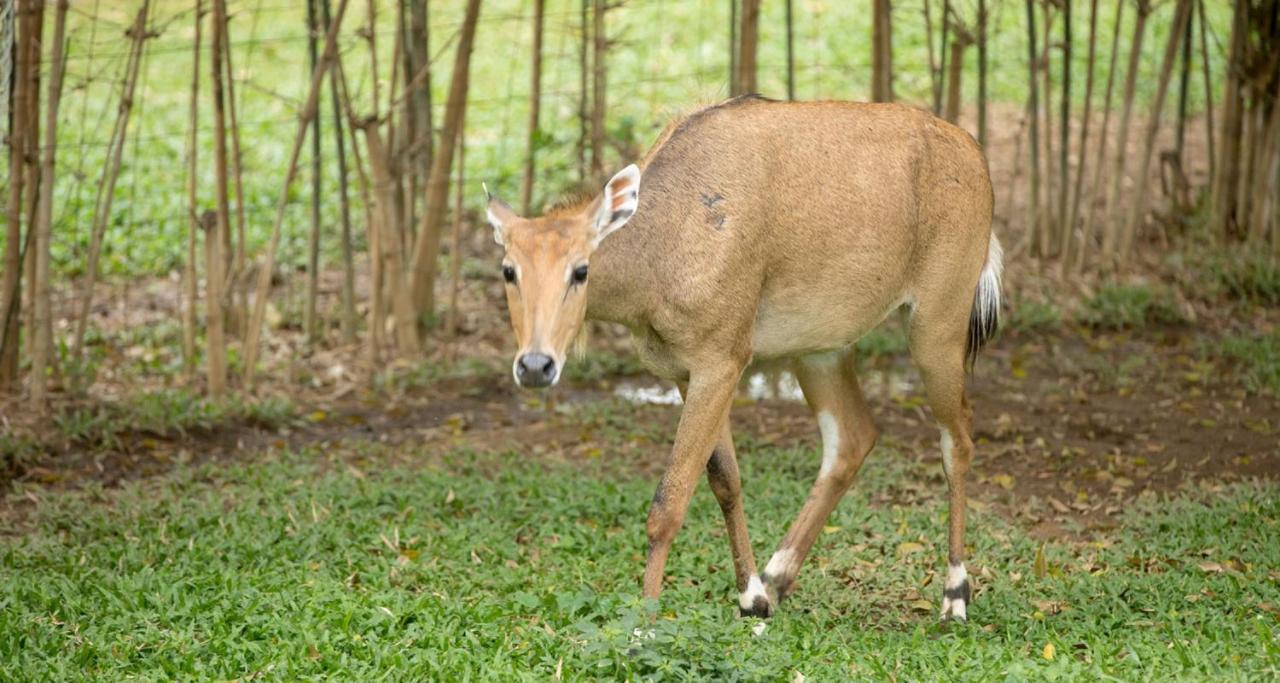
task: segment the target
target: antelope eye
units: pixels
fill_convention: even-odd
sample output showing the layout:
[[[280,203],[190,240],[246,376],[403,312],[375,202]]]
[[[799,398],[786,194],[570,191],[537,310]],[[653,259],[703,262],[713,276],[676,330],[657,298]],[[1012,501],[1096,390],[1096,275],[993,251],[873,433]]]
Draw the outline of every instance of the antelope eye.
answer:
[[[588,266],[584,264],[579,266],[572,271],[572,280],[573,284],[581,284],[586,281],[588,273]]]
[[[503,265],[502,273],[504,278],[507,283],[514,284],[516,280],[516,272],[514,267],[510,265]]]

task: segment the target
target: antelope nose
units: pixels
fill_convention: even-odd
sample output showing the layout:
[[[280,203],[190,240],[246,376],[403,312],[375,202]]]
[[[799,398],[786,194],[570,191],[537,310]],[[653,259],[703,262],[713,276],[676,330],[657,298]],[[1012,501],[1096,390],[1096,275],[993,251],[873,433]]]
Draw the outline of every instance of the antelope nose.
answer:
[[[556,367],[555,362],[549,355],[534,352],[522,355],[519,359],[517,366],[517,378],[520,384],[525,387],[538,388],[549,386],[556,377]]]

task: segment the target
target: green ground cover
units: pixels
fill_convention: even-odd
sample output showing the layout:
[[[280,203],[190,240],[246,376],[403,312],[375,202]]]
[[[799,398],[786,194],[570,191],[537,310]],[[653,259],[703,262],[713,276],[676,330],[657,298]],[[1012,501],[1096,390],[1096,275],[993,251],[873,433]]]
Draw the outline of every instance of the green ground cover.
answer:
[[[0,545],[0,680],[193,680],[488,680],[533,679],[790,680],[798,671],[811,680],[1263,680],[1280,674],[1278,490],[1272,483],[1196,488],[1167,499],[1139,498],[1113,530],[1040,541],[979,503],[970,518],[971,571],[979,588],[967,625],[940,626],[936,621],[945,546],[945,488],[937,467],[882,445],[869,460],[861,479],[830,520],[792,596],[760,637],[752,635],[755,621],[737,618],[727,543],[713,497],[702,486],[673,553],[666,592],[656,609],[637,598],[644,551],[643,522],[653,483],[604,458],[578,470],[532,462],[526,454],[397,454],[357,441],[328,450],[265,454],[241,465],[194,468],[116,489],[44,496],[26,520],[12,523]],[[802,501],[818,458],[812,450],[775,448],[749,442],[741,448],[748,513],[757,554],[764,558]],[[636,639],[634,629],[653,629],[653,639]]]

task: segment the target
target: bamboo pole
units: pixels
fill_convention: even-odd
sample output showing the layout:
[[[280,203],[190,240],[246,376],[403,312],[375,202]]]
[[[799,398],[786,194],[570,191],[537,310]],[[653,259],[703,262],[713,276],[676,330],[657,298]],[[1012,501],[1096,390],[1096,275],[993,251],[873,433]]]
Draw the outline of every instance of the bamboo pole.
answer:
[[[319,260],[321,221],[320,202],[322,190],[321,112],[317,108],[311,129],[311,179],[310,212],[311,222],[308,242],[307,279],[307,287],[304,308],[303,330],[305,339],[308,344],[314,343],[317,337],[318,323],[316,319],[319,284]],[[306,0],[306,15],[308,31],[308,48],[309,62],[313,72],[316,68],[317,53],[316,43],[319,30],[317,12],[315,6],[318,0]]]
[[[36,232],[35,277],[33,282],[34,306],[34,341],[32,349],[31,407],[38,412],[43,412],[47,407],[47,385],[46,376],[52,354],[50,272],[50,248],[52,205],[55,177],[58,112],[64,73],[65,29],[69,0],[58,0],[56,8],[49,84],[46,106],[45,142],[41,164],[41,178],[36,221],[33,228]]]
[[[222,51],[226,43],[224,36],[227,21],[226,0],[213,0],[211,75],[211,90],[214,108],[214,154],[216,185],[215,191],[216,209],[215,221],[211,225],[211,233],[206,233],[206,366],[207,390],[210,396],[217,398],[225,394],[227,377],[226,366],[224,293],[227,270],[225,266],[227,237],[229,233],[229,217],[227,150],[223,85],[225,61],[222,57]]]
[[[370,184],[360,152],[359,142],[356,133],[360,126],[351,103],[340,56],[333,70],[337,73],[341,95],[340,99],[346,114],[351,138],[351,151],[365,212],[366,238],[368,242],[368,256],[370,264],[369,289],[370,302],[368,343],[366,347],[371,374],[375,373],[380,361],[381,350],[384,346],[385,317],[382,294],[382,254],[380,238]]]
[[[1040,185],[1039,133],[1039,112],[1037,70],[1038,56],[1036,42],[1035,9],[1035,0],[1025,0],[1027,20],[1028,54],[1028,113],[1029,121],[1030,191],[1028,196],[1027,229],[1025,241],[1026,247],[1034,253],[1039,236],[1040,218],[1039,205]]]
[[[196,365],[197,305],[197,237],[200,227],[197,197],[198,179],[198,138],[199,96],[203,8],[203,0],[197,0],[195,12],[190,98],[186,152],[186,187],[189,218],[187,241],[187,254],[183,272],[184,304],[182,315],[183,327],[183,367],[188,380],[194,375]]]
[[[230,230],[223,236],[226,252],[223,256],[227,260],[228,272],[238,275],[244,271],[246,254],[245,236],[246,222],[245,195],[242,179],[243,156],[241,149],[241,143],[231,46],[228,21],[222,28],[222,47],[225,63],[226,98],[232,144],[231,153],[231,173],[236,195],[236,241],[234,251],[230,248]]]
[[[341,294],[341,332],[344,343],[354,343],[356,339],[356,320],[354,284],[355,275],[350,212],[350,195],[345,138],[339,92],[338,69],[329,69],[331,103],[336,151],[338,162],[339,200],[341,224],[341,248],[343,267],[343,278]],[[322,17],[324,29],[327,33],[332,21],[330,0],[322,0]]]
[[[1139,173],[1137,177],[1137,192],[1136,199],[1133,203],[1119,245],[1119,256],[1121,260],[1127,257],[1132,247],[1140,221],[1145,215],[1149,198],[1149,174],[1162,112],[1174,63],[1177,58],[1178,49],[1184,38],[1185,27],[1191,13],[1191,0],[1178,0],[1175,10],[1174,22],[1166,47],[1159,76],[1157,91],[1151,112],[1149,116]]]
[[[1102,186],[1105,181],[1105,162],[1109,127],[1110,123],[1116,71],[1115,68],[1119,52],[1119,42],[1125,2],[1117,2],[1115,18],[1113,22],[1113,38],[1109,57],[1108,76],[1103,108],[1103,120],[1095,156],[1095,170],[1089,194],[1090,202],[1086,218],[1082,228],[1083,232],[1079,249],[1076,255],[1075,272],[1082,272],[1087,261],[1087,255],[1093,244],[1095,232],[1096,216],[1100,203]]]
[[[445,218],[453,150],[451,144],[442,144],[433,159],[433,163],[427,186],[426,207],[412,262],[413,279],[412,292],[419,315],[432,313],[434,308],[434,285],[441,232]],[[441,141],[450,141],[456,137],[465,113],[470,60],[480,8],[480,0],[468,0],[464,21],[460,34],[447,104]]]
[[[18,30],[11,96],[13,105],[10,114],[8,195],[5,264],[3,282],[4,309],[3,334],[0,338],[0,391],[12,391],[18,385],[20,329],[22,298],[22,271],[28,248],[24,247],[22,212],[25,183],[24,167],[29,135],[28,109],[25,105],[30,80],[27,72],[38,64],[30,15],[36,4],[31,0],[19,0],[15,22]],[[28,229],[27,236],[29,242],[33,233]]]
[[[450,274],[450,292],[449,303],[446,315],[446,333],[450,339],[456,338],[459,330],[458,303],[461,284],[462,235],[465,177],[465,126],[459,130],[457,141],[458,167],[455,197],[454,218],[451,245]]]
[[[332,23],[326,35],[324,51],[312,74],[307,96],[301,114],[298,129],[294,139],[286,174],[276,211],[272,232],[264,257],[264,262],[259,270],[251,316],[243,351],[244,361],[244,382],[247,388],[253,386],[262,323],[264,319],[272,272],[279,243],[284,215],[288,205],[289,189],[296,175],[299,158],[309,125],[318,107],[320,87],[325,73],[335,59],[337,35],[347,8],[348,0],[340,0]]]
[[[1102,249],[1103,258],[1109,260],[1114,257],[1119,240],[1119,219],[1116,214],[1120,188],[1124,176],[1128,153],[1127,149],[1136,83],[1141,54],[1141,49],[1147,20],[1151,10],[1149,0],[1137,0],[1136,5],[1137,12],[1130,49],[1129,59],[1124,91],[1124,102],[1115,150],[1115,160],[1110,184],[1107,194]]]
[[[543,30],[545,7],[545,0],[534,0],[533,42],[531,64],[530,105],[526,155],[521,194],[521,204],[524,215],[529,216],[532,210],[532,198],[535,170],[535,160],[538,140],[541,92],[542,52]]]

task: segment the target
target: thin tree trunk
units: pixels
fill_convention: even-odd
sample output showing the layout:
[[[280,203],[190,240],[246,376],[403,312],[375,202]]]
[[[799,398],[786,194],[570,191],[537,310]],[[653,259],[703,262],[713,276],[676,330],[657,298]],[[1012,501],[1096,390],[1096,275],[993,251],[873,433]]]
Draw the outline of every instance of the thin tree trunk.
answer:
[[[1089,208],[1083,227],[1083,233],[1079,250],[1076,255],[1075,268],[1077,273],[1082,272],[1087,260],[1088,251],[1092,248],[1095,234],[1096,216],[1100,203],[1102,188],[1106,178],[1105,165],[1109,126],[1111,117],[1117,59],[1119,52],[1119,41],[1122,31],[1121,27],[1125,2],[1117,2],[1109,61],[1107,82],[1103,108],[1103,121],[1095,157],[1095,170],[1089,194]]]
[[[1244,0],[1236,0],[1224,88],[1220,141],[1216,180],[1212,197],[1214,232],[1225,238],[1240,234],[1237,210],[1237,197],[1240,178],[1240,157],[1244,107],[1242,99],[1241,76],[1247,29],[1247,13],[1248,3]]]
[[[923,0],[923,12],[925,24],[925,31],[928,67],[930,79],[930,89],[932,100],[932,112],[937,116],[942,115],[942,76],[934,47],[934,33],[930,0]],[[946,47],[944,43],[938,50],[945,53]]]
[[[1132,206],[1120,244],[1119,256],[1122,260],[1126,258],[1131,250],[1141,220],[1146,213],[1149,195],[1149,179],[1151,160],[1154,153],[1161,115],[1175,61],[1180,43],[1184,40],[1185,28],[1191,13],[1191,0],[1178,0],[1175,10],[1174,22],[1166,47],[1159,75],[1158,86],[1152,110],[1149,116],[1139,174],[1137,178],[1137,196]]]
[[[878,102],[889,102],[894,99],[892,84],[892,47],[890,5],[889,0],[874,0],[872,48],[872,100]]]
[[[729,0],[730,9],[729,26],[729,90],[731,98],[742,94],[740,83],[738,61],[739,57],[739,0]]]
[[[70,0],[57,0],[48,92],[46,104],[45,142],[41,164],[41,178],[36,221],[33,228],[36,232],[35,277],[33,281],[34,295],[34,340],[32,348],[31,408],[41,414],[47,407],[47,385],[46,376],[52,354],[51,321],[50,262],[51,222],[56,160],[58,111],[62,87],[66,17]]]
[[[1273,97],[1270,114],[1261,138],[1261,144],[1256,146],[1258,153],[1254,172],[1253,201],[1250,232],[1251,238],[1261,245],[1266,236],[1268,225],[1268,213],[1274,210],[1275,197],[1268,193],[1267,186],[1276,173],[1276,166],[1280,158],[1280,102]],[[1258,108],[1260,113],[1263,107],[1259,104]]]
[[[0,342],[0,391],[11,392],[18,386],[20,325],[22,310],[22,271],[27,250],[23,246],[22,220],[25,185],[25,159],[28,147],[29,123],[27,119],[28,109],[25,105],[31,81],[29,71],[39,69],[39,58],[34,37],[32,13],[40,4],[33,0],[19,0],[16,10],[15,22],[17,33],[11,95],[12,106],[9,124],[9,162],[6,246],[3,295],[4,299],[3,337]],[[33,234],[28,228],[28,238]]]
[[[1201,62],[1203,80],[1206,124],[1206,140],[1209,165],[1207,187],[1213,188],[1216,176],[1216,162],[1214,112],[1210,71],[1209,55],[1207,41],[1208,26],[1205,15],[1204,0],[1197,0],[1199,14]]]
[[[988,138],[988,61],[987,44],[989,20],[985,0],[978,0],[978,33],[977,37],[978,61],[978,144],[985,150]]]
[[[605,124],[607,91],[606,86],[607,73],[605,59],[608,43],[605,25],[605,14],[608,8],[606,0],[594,0],[594,7],[592,15],[593,25],[592,86],[591,143],[591,173],[593,179],[599,179],[604,173]]]
[[[228,22],[222,31],[222,47],[225,64],[226,101],[231,142],[231,177],[234,184],[236,198],[236,236],[234,252],[231,248],[231,235],[229,229],[223,237],[226,251],[223,256],[228,268],[227,272],[238,275],[244,270],[246,254],[245,236],[246,224],[246,199],[242,179],[242,159],[240,136],[233,64]],[[235,304],[237,311],[241,311],[243,301]],[[227,282],[233,281],[230,277]]]
[[[1058,254],[1062,264],[1067,263],[1070,240],[1074,227],[1068,214],[1070,197],[1070,177],[1069,158],[1070,136],[1071,74],[1072,47],[1071,14],[1072,0],[1062,0],[1063,45],[1062,70],[1062,86],[1060,108],[1059,152],[1058,217],[1059,235]]]
[[[739,95],[758,92],[757,79],[757,59],[760,6],[761,0],[742,0],[741,23],[739,33],[739,52],[737,61],[739,86]]]
[[[941,114],[943,111],[945,91],[944,80],[948,73],[948,57],[950,41],[950,32],[952,12],[950,0],[944,0],[942,6],[941,27],[941,40],[939,44],[939,57],[940,61],[938,73],[938,81],[934,107],[935,114]]]
[[[352,239],[349,182],[346,149],[346,134],[343,128],[337,69],[329,69],[331,103],[336,153],[338,163],[339,199],[341,223],[341,247],[343,267],[343,278],[341,294],[341,331],[344,344],[350,344],[356,341],[357,317],[355,307],[355,272]],[[330,0],[321,0],[323,26],[326,34],[332,23]],[[430,139],[429,129],[425,138]]]
[[[137,80],[142,58],[143,45],[148,36],[146,23],[150,8],[150,0],[144,1],[128,33],[131,43],[126,65],[126,74],[117,117],[108,151],[103,175],[104,181],[99,187],[90,241],[86,270],[82,280],[73,348],[78,358],[83,358],[85,336],[100,256],[101,245],[113,202],[115,184],[118,177]]]
[[[585,184],[587,179],[587,151],[590,132],[590,93],[588,81],[590,72],[590,37],[589,8],[592,0],[581,0],[580,15],[581,41],[579,45],[579,102],[578,115],[580,132],[576,145],[578,177],[580,183]]]
[[[1179,164],[1185,165],[1185,143],[1186,123],[1191,70],[1191,58],[1193,49],[1194,7],[1186,25],[1185,32],[1182,42],[1182,59],[1179,78],[1179,93],[1176,122],[1175,150]]]
[[[395,180],[390,170],[391,159],[388,147],[382,142],[376,122],[370,122],[364,129],[372,174],[376,221],[380,232],[379,247],[385,258],[385,267],[380,272],[381,279],[385,281],[390,289],[398,351],[403,357],[412,357],[420,351],[420,343],[417,327],[418,314],[407,279],[408,275],[405,266],[405,255],[398,225],[401,215],[397,210],[394,195]],[[428,216],[436,205],[430,202],[427,207]],[[443,144],[436,158],[446,153]]]
[[[947,89],[947,101],[945,113],[946,120],[952,123],[958,123],[960,103],[962,92],[961,83],[964,60],[964,52],[970,40],[968,35],[956,27],[956,33],[951,46],[951,53],[948,70]]]
[[[299,127],[294,139],[284,182],[278,203],[271,237],[268,243],[263,263],[258,271],[254,302],[243,351],[244,363],[244,381],[247,388],[252,386],[255,374],[261,328],[265,314],[271,278],[281,233],[282,224],[289,198],[289,189],[296,175],[298,162],[309,125],[318,108],[319,94],[325,73],[335,59],[336,40],[349,0],[339,0],[333,23],[326,34],[324,51],[312,74],[307,97],[302,109]]]
[[[206,309],[207,351],[206,368],[208,393],[215,398],[222,395],[226,388],[226,350],[225,346],[223,302],[226,270],[224,266],[225,237],[230,227],[228,191],[227,145],[224,106],[223,75],[224,62],[222,51],[226,43],[224,36],[227,19],[225,0],[213,0],[214,11],[211,42],[212,92],[214,110],[214,144],[216,217],[211,234],[206,234]]]
[[[786,57],[787,79],[787,96],[789,101],[796,100],[795,89],[794,44],[793,9],[793,0],[785,0]]]
[[[372,372],[376,372],[380,359],[380,350],[384,347],[385,317],[382,292],[382,254],[380,233],[381,229],[375,217],[375,205],[356,133],[360,126],[352,107],[342,64],[340,59],[333,70],[337,75],[341,101],[347,118],[353,161],[357,174],[365,215],[365,224],[370,267],[369,284],[369,332],[367,349],[369,366]]]
[[[458,303],[461,284],[462,234],[465,176],[465,125],[459,132],[457,142],[458,165],[450,264],[450,295],[446,318],[446,333],[450,339],[455,338],[459,331]],[[542,0],[536,0],[540,5]]]
[[[1062,253],[1060,274],[1065,276],[1068,271],[1068,264],[1072,263],[1069,252],[1069,235],[1079,234],[1076,249],[1078,254],[1085,249],[1084,244],[1088,236],[1087,231],[1077,233],[1076,228],[1080,205],[1083,180],[1086,174],[1088,157],[1087,150],[1088,139],[1092,115],[1092,103],[1095,73],[1098,0],[1090,0],[1090,13],[1085,96],[1079,146],[1077,148],[1079,159],[1072,195],[1070,209],[1067,215],[1064,243]]]
[[[1121,218],[1118,214],[1117,202],[1128,156],[1127,150],[1134,98],[1142,45],[1147,20],[1151,9],[1148,0],[1137,0],[1135,21],[1130,49],[1129,59],[1124,91],[1124,101],[1115,151],[1115,160],[1111,180],[1106,199],[1106,207],[1102,249],[1102,257],[1106,260],[1111,260],[1115,255],[1118,245]]]
[[[27,300],[24,325],[28,331],[27,336],[30,341],[34,339],[35,313],[34,299],[35,259],[36,212],[40,193],[40,96],[42,71],[38,65],[41,60],[44,40],[45,0],[38,0],[32,7],[30,18],[33,37],[33,61],[37,66],[26,73],[29,80],[24,105],[27,109],[26,118],[28,129],[25,137],[26,147],[23,157],[23,167],[25,192],[23,209],[28,232],[23,262],[25,282],[32,283],[26,290]]]
[[[1035,0],[1025,0],[1027,19],[1028,57],[1028,115],[1030,122],[1029,152],[1030,156],[1030,190],[1028,200],[1026,245],[1033,253],[1038,240],[1040,217],[1039,206],[1040,186],[1038,82],[1037,75],[1038,53],[1036,43]]]
[[[534,0],[534,14],[530,93],[529,98],[529,121],[526,156],[521,195],[521,204],[524,215],[530,215],[532,210],[532,198],[536,161],[536,156],[539,133],[539,120],[541,95],[542,47],[545,0]]]
[[[1053,96],[1051,63],[1052,47],[1052,33],[1051,29],[1054,18],[1052,0],[1043,0],[1043,12],[1041,64],[1043,103],[1043,154],[1044,166],[1043,170],[1044,190],[1042,209],[1042,241],[1036,245],[1036,253],[1042,256],[1048,257],[1055,242],[1058,221],[1054,207],[1056,203],[1056,184],[1053,147]]]
[[[315,343],[318,334],[317,305],[319,282],[319,259],[321,224],[320,200],[322,195],[322,164],[321,137],[322,119],[321,112],[317,109],[311,130],[311,194],[310,198],[311,220],[308,244],[307,289],[304,310],[303,331],[307,343]],[[316,5],[319,0],[307,0],[306,15],[308,31],[308,53],[310,69],[314,72],[317,64],[317,42],[319,30],[319,20]]]
[[[1242,89],[1244,106],[1245,127],[1241,142],[1242,156],[1240,169],[1242,174],[1238,186],[1236,216],[1240,236],[1247,241],[1249,234],[1249,222],[1254,198],[1252,194],[1254,183],[1255,160],[1257,156],[1264,121],[1260,120],[1263,114],[1261,101],[1264,96],[1256,84],[1247,75],[1245,84]],[[1247,60],[1253,63],[1256,58]]]
[[[183,348],[184,371],[188,380],[194,376],[197,356],[196,342],[197,330],[197,235],[200,230],[199,212],[197,202],[198,174],[198,132],[200,71],[203,15],[203,0],[197,0],[195,12],[189,115],[186,156],[186,184],[188,211],[187,257],[184,266]]]
[[[422,189],[429,173],[434,150],[431,87],[431,63],[429,45],[428,3],[410,1],[410,21],[409,34],[406,38],[406,46],[415,56],[415,71],[405,73],[415,84],[408,93],[414,104],[410,111],[413,121],[412,165],[408,180],[408,196],[405,225],[411,228],[417,224],[420,214],[419,205],[423,197]]]
[[[441,233],[446,213],[453,149],[453,144],[442,144],[435,154],[427,185],[427,195],[422,228],[418,236],[413,261],[413,296],[419,316],[434,312],[434,286]],[[441,138],[442,142],[455,140],[462,123],[465,112],[469,80],[469,66],[480,8],[480,0],[468,0],[452,76]]]

